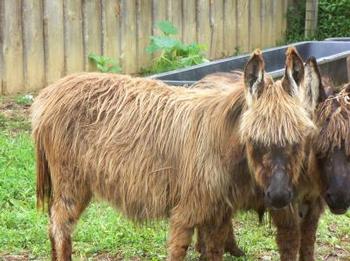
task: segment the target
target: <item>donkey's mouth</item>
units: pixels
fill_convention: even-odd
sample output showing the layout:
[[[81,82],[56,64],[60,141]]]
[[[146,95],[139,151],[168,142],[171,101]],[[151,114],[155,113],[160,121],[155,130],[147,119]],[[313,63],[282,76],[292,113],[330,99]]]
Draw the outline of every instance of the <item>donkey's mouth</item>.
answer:
[[[334,208],[330,208],[330,210],[333,214],[340,215],[345,214],[347,211],[347,209],[340,209]]]

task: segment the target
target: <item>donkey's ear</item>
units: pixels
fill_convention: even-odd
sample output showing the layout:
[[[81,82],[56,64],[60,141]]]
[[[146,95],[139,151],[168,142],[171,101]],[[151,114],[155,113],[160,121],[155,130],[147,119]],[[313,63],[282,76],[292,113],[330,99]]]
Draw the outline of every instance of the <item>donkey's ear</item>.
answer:
[[[251,56],[245,67],[244,72],[244,80],[247,91],[247,95],[248,95],[250,102],[252,98],[258,98],[260,95],[264,85],[264,62],[262,54],[260,50],[256,49]]]
[[[291,95],[293,96],[298,94],[300,90],[300,86],[304,78],[304,68],[303,61],[294,47],[289,47],[287,50],[286,55],[285,72],[284,76],[282,80],[282,85],[285,90]]]
[[[315,57],[309,57],[305,64],[305,73],[303,94],[303,99],[304,105],[308,108],[313,111],[316,108],[317,104],[321,102],[326,99],[326,94],[322,84],[322,81],[319,69]]]

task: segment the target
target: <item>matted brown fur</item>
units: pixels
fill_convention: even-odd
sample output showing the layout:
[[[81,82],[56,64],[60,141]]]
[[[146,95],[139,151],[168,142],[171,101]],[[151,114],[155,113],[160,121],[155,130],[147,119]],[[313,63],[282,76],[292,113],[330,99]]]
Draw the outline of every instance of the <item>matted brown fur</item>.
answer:
[[[315,135],[309,136],[305,150],[304,167],[297,187],[298,195],[296,199],[289,209],[281,210],[270,210],[274,222],[277,227],[277,235],[276,239],[280,250],[281,260],[296,260],[299,251],[300,260],[314,260],[314,248],[316,240],[316,233],[319,219],[324,209],[324,204],[321,196],[323,193],[322,189],[328,182],[321,178],[315,152],[318,154],[323,154],[328,153],[335,148],[345,148],[346,152],[349,156],[350,136],[350,84],[344,86],[341,92],[336,95],[325,94],[328,93],[333,93],[333,88],[329,81],[323,81],[323,85],[318,86],[317,81],[312,83],[315,89],[311,90],[306,90],[311,94],[310,98],[315,95],[314,100],[310,99],[309,104],[318,103],[317,109],[314,115],[314,120],[320,128]],[[240,184],[240,191],[244,191],[243,187],[246,187],[245,194],[240,196],[246,204],[242,206],[236,205],[237,209],[255,209],[264,208],[264,204],[258,188],[252,179],[246,180],[249,175],[237,167],[235,177],[241,176],[241,180],[245,181]],[[226,242],[226,250],[234,255],[242,255],[237,246],[233,234]],[[197,248],[202,254],[205,252],[204,239],[200,234]],[[315,69],[320,81],[320,76],[317,67],[316,61],[313,57],[310,62]],[[216,78],[211,87],[214,88],[216,84],[220,84],[220,79]],[[210,245],[210,239],[205,243]],[[232,227],[229,232],[232,234]],[[315,99],[319,94],[319,98]],[[220,77],[227,77],[223,75]]]
[[[316,114],[318,119],[316,124],[320,127],[320,133],[314,141],[314,146],[317,153],[324,153],[332,150],[337,147],[338,148],[344,147],[347,155],[350,156],[350,88],[350,84],[346,85],[337,95],[328,97],[317,109]],[[323,123],[327,122],[327,124]]]
[[[267,77],[265,89],[250,108],[246,103],[247,91],[243,81],[237,82],[230,92],[211,89],[187,89],[168,86],[158,81],[113,74],[83,73],[65,77],[42,91],[36,99],[32,107],[32,124],[37,156],[37,198],[39,208],[48,199],[51,220],[50,237],[53,243],[53,259],[66,260],[71,256],[71,234],[73,226],[93,195],[109,202],[130,218],[138,222],[171,216],[170,239],[170,260],[181,260],[189,244],[194,226],[205,224],[218,225],[217,231],[225,231],[225,220],[229,215],[231,202],[240,200],[233,198],[232,188],[237,189],[237,184],[232,184],[232,175],[241,151],[242,132],[254,140],[252,133],[239,126],[243,123],[248,128],[250,121],[260,125],[260,132],[256,135],[259,142],[281,145],[291,142],[302,142],[313,126],[306,112],[301,111],[299,102],[283,97],[283,87],[279,80],[272,89],[272,83]],[[267,109],[261,114],[270,121],[253,121],[252,109],[260,117],[256,109],[265,107],[259,104],[266,103]],[[261,124],[279,126],[278,135],[270,128]],[[286,121],[279,113],[288,112],[292,120]],[[253,56],[262,58],[261,53],[257,52]],[[218,257],[222,253],[213,253]]]

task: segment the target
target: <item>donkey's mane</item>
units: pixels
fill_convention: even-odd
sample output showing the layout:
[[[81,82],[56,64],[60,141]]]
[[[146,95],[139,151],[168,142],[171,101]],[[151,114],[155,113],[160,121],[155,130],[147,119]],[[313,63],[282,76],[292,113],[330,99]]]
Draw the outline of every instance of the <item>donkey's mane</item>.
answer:
[[[301,143],[307,135],[309,133],[315,129],[314,125],[305,109],[303,109],[298,100],[286,94],[282,86],[281,81],[278,81],[273,85],[266,81],[267,86],[262,94],[246,112],[242,115],[240,128],[242,141],[246,141],[250,140],[259,144],[269,145],[273,144],[283,146],[289,144],[289,145]]]
[[[346,154],[350,156],[350,98],[350,94],[349,87],[341,90],[337,95],[328,97],[317,109],[316,112],[317,123],[320,128],[320,131],[315,140],[314,145],[318,153],[324,154],[337,148],[344,146]]]

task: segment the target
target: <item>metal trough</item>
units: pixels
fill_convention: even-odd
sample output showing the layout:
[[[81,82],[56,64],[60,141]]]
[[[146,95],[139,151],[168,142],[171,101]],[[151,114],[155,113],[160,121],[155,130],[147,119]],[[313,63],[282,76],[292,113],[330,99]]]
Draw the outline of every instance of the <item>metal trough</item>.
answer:
[[[339,85],[350,80],[350,66],[348,66],[350,59],[350,41],[334,41],[329,40],[325,41],[311,41],[301,42],[293,44],[296,48],[304,60],[311,56],[315,56],[320,67],[322,75],[327,75],[333,80],[336,85]],[[250,55],[246,55],[236,56],[218,60],[203,64],[159,74],[148,76],[151,78],[158,79],[172,85],[189,85],[209,74],[216,72],[227,72],[233,70],[243,70],[245,64]],[[263,50],[263,54],[265,61],[265,69],[273,78],[278,78],[283,76],[285,59],[285,53],[288,45]]]

